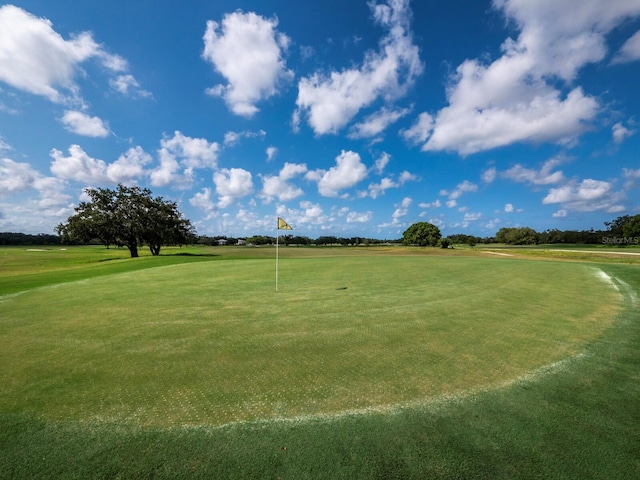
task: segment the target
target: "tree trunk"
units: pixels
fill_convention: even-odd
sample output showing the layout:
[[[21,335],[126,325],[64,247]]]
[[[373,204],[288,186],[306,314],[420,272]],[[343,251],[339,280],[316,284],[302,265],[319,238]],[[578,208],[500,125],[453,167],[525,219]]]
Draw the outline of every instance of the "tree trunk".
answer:
[[[148,244],[151,252],[153,256],[156,256],[160,254],[161,246],[161,245]]]
[[[131,258],[135,258],[139,257],[137,243],[132,243],[128,245],[127,246],[130,251],[131,257]]]

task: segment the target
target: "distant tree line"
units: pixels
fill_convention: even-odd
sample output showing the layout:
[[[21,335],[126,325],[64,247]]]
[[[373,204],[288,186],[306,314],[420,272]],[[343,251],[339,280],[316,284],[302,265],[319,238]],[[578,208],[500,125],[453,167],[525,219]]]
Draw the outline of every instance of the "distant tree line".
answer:
[[[57,245],[61,244],[61,236],[50,234],[36,234],[36,235],[12,232],[0,232],[0,245],[23,245],[27,246],[34,245]]]
[[[470,245],[500,243],[512,245],[561,244],[606,244],[622,246],[640,244],[640,214],[634,216],[624,215],[605,223],[606,230],[568,230],[550,229],[539,232],[529,227],[502,227],[493,237],[481,237],[463,234],[453,234],[443,238],[437,226],[424,222],[419,222],[409,227],[401,239],[385,240],[363,237],[349,237],[323,236],[313,239],[309,237],[289,234],[280,236],[278,240],[280,245],[303,246],[313,245],[320,246],[334,245],[347,246],[372,245],[390,243],[400,243],[425,246],[440,246],[445,248],[451,245],[465,244]],[[161,240],[156,240],[158,253],[160,244],[183,244],[188,243],[206,245],[236,245],[244,243],[252,245],[275,245],[277,237],[258,235],[242,238],[223,236],[196,236],[188,220],[183,219],[175,208],[175,204],[157,199],[153,199],[169,210],[161,216],[167,230],[158,228],[158,223],[152,225],[152,230],[156,236],[162,232]],[[123,245],[124,242],[111,240],[105,235],[98,235],[94,229],[82,238],[79,234],[76,238],[62,235],[39,234],[35,235],[11,232],[0,232],[0,245],[58,245],[63,243],[70,244],[110,244]],[[133,194],[140,194],[147,199],[151,192],[134,190]],[[70,217],[71,221],[78,222],[78,217]],[[153,238],[146,241],[153,244]]]
[[[335,245],[346,246],[371,245],[377,244],[399,242],[399,240],[384,240],[361,237],[349,237],[321,236],[314,239],[306,236],[292,235],[291,234],[281,236],[277,239],[271,236],[258,235],[247,237],[239,238],[223,236],[199,236],[197,240],[197,244],[210,245],[237,245],[243,242],[250,245],[275,245],[277,240],[280,245],[291,246],[308,246],[312,245],[321,246]]]
[[[607,244],[623,246],[640,243],[640,215],[632,216],[626,215],[617,218],[610,222],[605,222],[606,230],[567,230],[551,229],[539,232],[529,227],[521,227],[501,228],[496,234],[494,242],[515,245],[556,244]]]

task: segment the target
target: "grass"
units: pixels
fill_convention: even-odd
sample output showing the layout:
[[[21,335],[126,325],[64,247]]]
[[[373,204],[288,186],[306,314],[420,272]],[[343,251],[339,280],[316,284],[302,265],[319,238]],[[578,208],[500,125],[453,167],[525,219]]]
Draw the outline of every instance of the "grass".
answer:
[[[0,300],[0,385],[0,478],[631,478],[640,474],[638,351],[640,340],[637,292],[640,288],[636,267],[486,258],[430,250],[427,257],[419,250],[281,249],[280,292],[273,292],[272,249],[256,249],[246,261],[226,260],[224,254],[210,261],[94,276],[87,266],[87,280],[36,289]],[[618,280],[619,294],[596,276],[600,269]]]

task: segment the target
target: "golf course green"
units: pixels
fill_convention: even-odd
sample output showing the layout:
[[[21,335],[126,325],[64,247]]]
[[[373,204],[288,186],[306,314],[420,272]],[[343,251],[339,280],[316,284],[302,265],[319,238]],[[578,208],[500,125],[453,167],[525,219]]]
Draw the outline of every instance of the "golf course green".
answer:
[[[612,400],[589,366],[604,351],[609,364],[598,367],[617,371],[614,358],[625,353],[624,347],[611,348],[608,338],[618,335],[637,344],[637,266],[543,260],[485,254],[396,249],[281,249],[278,292],[275,288],[273,249],[234,249],[232,254],[168,256],[90,262],[91,249],[78,261],[51,259],[53,252],[28,252],[34,259],[41,253],[44,267],[39,272],[7,261],[7,270],[21,283],[30,277],[34,286],[0,295],[0,431],[0,477],[68,478],[97,469],[94,478],[138,478],[138,471],[166,478],[197,476],[224,478],[275,478],[284,471],[288,478],[349,478],[350,467],[336,470],[337,464],[307,447],[312,459],[287,466],[284,443],[246,470],[238,464],[268,436],[319,429],[343,443],[353,436],[355,462],[373,468],[380,459],[376,446],[367,445],[374,429],[391,443],[408,441],[409,449],[397,471],[416,474],[396,478],[419,478],[429,470],[415,449],[430,437],[470,435],[460,444],[464,445],[489,423],[502,435],[510,432],[518,448],[531,448],[525,427],[504,419],[504,410],[532,404],[529,414],[548,417],[548,405],[535,402],[541,391],[563,382],[562,394],[575,394],[570,411],[584,401],[575,388],[590,388]],[[139,451],[154,458],[157,445],[174,454],[184,434],[191,467],[171,459],[161,468],[136,460]],[[71,467],[68,456],[82,445],[117,450],[122,461],[95,463],[95,455]],[[28,451],[17,452],[13,446],[26,442],[46,451],[60,473],[49,476],[30,463]],[[472,473],[484,462],[465,464],[465,454],[454,450],[431,461],[444,463],[442,479],[455,472]],[[261,433],[237,452],[204,458],[203,443],[233,445],[257,429]],[[62,454],[56,446],[44,447],[51,435],[70,439]],[[639,469],[638,455],[620,464],[629,472]],[[496,475],[506,477],[511,463],[504,457]],[[637,395],[638,386],[618,392],[618,399]],[[562,416],[570,415],[566,409],[552,414],[562,431]],[[291,475],[309,469],[309,461],[319,469],[307,476]],[[496,442],[493,447],[503,452],[507,444]],[[416,426],[401,430],[410,417]],[[620,425],[621,432],[630,439],[627,425]],[[587,385],[569,377],[583,375]],[[7,248],[14,257],[28,254]],[[420,431],[425,422],[439,424]],[[624,414],[637,416],[637,406]],[[105,444],[95,444],[97,431]],[[123,450],[130,441],[140,445]],[[523,394],[522,405],[513,404]]]

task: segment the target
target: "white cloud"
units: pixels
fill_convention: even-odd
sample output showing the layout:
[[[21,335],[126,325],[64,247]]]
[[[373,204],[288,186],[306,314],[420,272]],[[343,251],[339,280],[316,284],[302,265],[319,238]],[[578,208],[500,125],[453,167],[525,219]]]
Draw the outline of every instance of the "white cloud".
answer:
[[[259,138],[264,139],[267,133],[263,130],[255,131],[247,131],[237,132],[229,131],[225,133],[223,142],[225,146],[234,146],[238,144],[242,138]]]
[[[595,98],[585,95],[580,86],[563,93],[562,87],[571,84],[582,67],[602,60],[606,53],[605,35],[628,17],[640,13],[640,5],[636,2],[604,2],[597,0],[568,0],[560,2],[552,1],[494,0],[494,4],[520,30],[517,40],[509,38],[502,43],[503,56],[488,65],[478,60],[466,60],[457,69],[447,90],[448,106],[439,111],[430,127],[426,117],[413,128],[409,137],[418,140],[425,138],[422,149],[426,151],[450,150],[465,155],[518,142],[543,142],[570,143],[585,130],[598,113],[600,106]]]
[[[385,191],[391,188],[398,188],[405,184],[406,182],[419,180],[417,176],[407,171],[403,171],[398,177],[398,182],[394,181],[391,177],[385,177],[378,183],[373,183],[368,186],[368,195],[374,199],[385,193]],[[367,195],[367,192],[363,192],[361,196],[363,197]]]
[[[355,212],[346,207],[344,207],[338,212],[338,216],[342,217],[346,217],[346,223],[367,223],[371,221],[373,217],[373,212],[369,211],[365,212]]]
[[[126,70],[127,61],[118,56],[107,53],[102,46],[95,42],[90,32],[84,32],[72,36],[71,40],[66,40],[52,28],[52,23],[47,19],[37,17],[13,5],[5,5],[0,8],[0,80],[18,89],[34,94],[43,96],[54,102],[66,102],[83,103],[79,97],[79,89],[74,79],[80,71],[80,64],[92,58],[97,58],[105,67],[114,72]]]
[[[448,195],[449,200],[456,200],[465,193],[474,192],[478,191],[478,186],[475,184],[466,180],[462,181],[464,182],[459,183],[453,191],[449,192],[445,190],[441,191],[441,195]]]
[[[366,117],[363,122],[357,123],[352,127],[348,136],[355,139],[373,137],[383,132],[390,125],[409,113],[410,109],[392,108],[383,107],[378,111]]]
[[[476,221],[480,219],[482,217],[482,213],[474,213],[468,212],[470,213],[465,213],[464,218],[463,217],[464,222]]]
[[[115,183],[132,184],[139,178],[146,175],[145,166],[152,162],[152,157],[139,146],[130,148],[113,163],[107,166],[106,173],[110,180]]]
[[[419,114],[413,125],[408,129],[401,131],[401,135],[408,141],[414,144],[424,143],[429,137],[434,126],[435,119],[429,114],[425,112]]]
[[[623,175],[627,180],[625,184],[625,189],[630,190],[628,189],[636,188],[640,183],[640,168],[635,170],[626,168],[623,168]]]
[[[177,188],[188,188],[193,182],[195,169],[208,168],[212,169],[216,168],[220,145],[216,142],[209,142],[203,138],[194,138],[185,136],[179,131],[175,131],[173,137],[162,139],[159,153],[160,166],[151,172],[150,177],[152,186],[165,186],[171,184]]]
[[[237,200],[252,193],[253,191],[252,173],[241,168],[232,168],[230,169],[222,169],[214,173],[213,179],[219,199],[218,207],[225,208],[233,203]]]
[[[506,203],[504,207],[504,212],[509,213],[513,213],[515,209],[514,208],[513,204],[509,203]]]
[[[212,192],[210,188],[204,188],[201,192],[197,192],[193,197],[189,199],[189,204],[205,212],[207,215],[206,219],[210,219],[214,217],[216,213],[216,206],[212,199]]]
[[[395,205],[396,208],[392,215],[392,219],[398,219],[407,215],[409,207],[412,203],[412,199],[409,197],[405,197],[400,204]]]
[[[601,211],[613,212],[618,211],[623,207],[619,204],[624,198],[624,193],[613,191],[613,185],[609,182],[590,179],[586,179],[581,182],[572,181],[565,185],[557,188],[550,189],[548,194],[542,201],[543,204],[562,204],[562,210],[569,211],[578,211],[582,212]]]
[[[375,161],[375,165],[374,166],[375,170],[378,174],[382,174],[385,168],[388,164],[391,158],[391,155],[385,152],[383,152],[381,156]]]
[[[27,163],[19,163],[7,158],[0,158],[0,195],[22,191],[32,187],[35,180],[41,175],[36,171]]]
[[[420,203],[418,206],[421,208],[439,208],[441,207],[441,203],[439,199],[436,199],[435,201],[428,203]]]
[[[491,220],[486,224],[483,227],[489,230],[495,230],[500,223],[500,220],[496,218],[496,219]]]
[[[91,158],[79,145],[71,145],[68,150],[70,156],[64,156],[63,152],[53,148],[50,153],[53,160],[51,164],[51,172],[59,178],[82,182],[86,184],[115,183],[131,184],[146,174],[144,167],[152,161],[151,156],[140,147],[133,147],[119,157],[115,162],[108,164],[103,160]]]
[[[95,184],[108,182],[109,178],[106,174],[106,164],[103,160],[91,158],[79,145],[70,145],[68,150],[69,156],[65,157],[63,153],[56,149],[51,149],[50,156],[54,159],[50,168],[52,173],[60,178],[82,182],[86,184]]]
[[[126,96],[147,98],[152,97],[151,93],[141,88],[139,83],[132,74],[127,74],[125,75],[119,75],[114,78],[109,80],[109,84],[113,89]]]
[[[495,167],[491,167],[483,172],[481,177],[484,182],[489,184],[493,182],[497,176],[497,170]]]
[[[539,171],[524,167],[520,164],[517,164],[513,167],[501,173],[501,177],[520,183],[527,183],[535,185],[546,185],[558,183],[564,180],[564,176],[562,171],[551,171],[563,161],[559,158],[552,158],[544,163],[542,167]]]
[[[267,162],[268,162],[272,161],[275,157],[278,151],[278,149],[277,148],[273,146],[270,146],[266,148]]]
[[[552,217],[555,218],[563,218],[567,216],[568,214],[567,210],[563,209],[560,209],[552,214]]]
[[[61,120],[67,130],[75,134],[91,137],[99,137],[103,138],[109,136],[109,130],[107,125],[97,116],[91,117],[82,112],[69,110],[64,112],[64,114]]]
[[[262,177],[263,185],[263,189],[260,196],[265,199],[265,202],[269,203],[275,198],[282,202],[286,202],[296,198],[304,194],[302,189],[288,182],[292,179],[307,172],[307,166],[303,164],[286,163],[280,171],[278,175],[270,176],[266,175]]]
[[[634,61],[640,59],[640,30],[633,35],[633,36],[629,38],[621,48],[614,58],[612,63],[626,63]]]
[[[614,124],[612,128],[612,133],[613,139],[616,144],[620,144],[627,138],[633,135],[636,132],[623,126],[621,122],[617,122],[619,123]]]
[[[423,67],[419,57],[419,49],[413,42],[410,26],[411,13],[408,0],[391,0],[388,5],[369,3],[372,9],[375,22],[387,30],[386,35],[379,41],[379,52],[368,51],[361,65],[340,71],[332,71],[328,76],[318,72],[299,81],[298,86],[297,109],[294,114],[293,121],[295,129],[299,123],[301,114],[305,114],[310,125],[316,134],[336,133],[351,121],[358,112],[381,98],[388,101],[401,97],[413,83],[416,77],[421,74]],[[368,135],[372,132],[386,127],[385,123],[391,122],[394,115],[386,115],[376,123],[371,117],[353,131],[355,135]]]
[[[378,183],[373,183],[369,185],[369,196],[374,199],[375,199],[379,196],[384,194],[387,189],[399,187],[399,184],[395,182],[390,178],[384,178]]]
[[[307,173],[306,178],[313,181],[317,181],[319,193],[326,197],[337,197],[340,191],[355,185],[367,176],[367,168],[361,161],[359,154],[352,151],[343,151],[336,159],[336,166],[329,169],[328,171],[320,170],[311,171]]]
[[[3,141],[1,137],[0,138],[0,153],[4,151],[9,151],[13,149],[9,144]]]
[[[419,180],[418,176],[407,171],[403,171],[399,176],[399,181],[400,185],[402,185],[407,182],[410,181],[417,181]]]
[[[228,85],[218,85],[207,90],[209,94],[222,97],[233,113],[250,118],[259,110],[255,104],[277,93],[278,82],[293,78],[293,72],[287,70],[282,56],[288,47],[289,40],[287,36],[276,31],[278,22],[276,18],[266,19],[252,12],[246,14],[240,11],[224,15],[221,25],[213,21],[208,21],[204,38],[204,46],[203,58],[212,63],[214,67],[227,81]]]
[[[66,181],[53,177],[45,177],[26,163],[15,162],[7,158],[0,158],[0,198],[7,194],[23,193],[18,202],[11,203],[11,196],[7,198],[7,202],[0,203],[0,231],[18,231],[26,233],[35,233],[52,232],[54,227],[59,223],[60,219],[68,216],[73,213],[73,207],[70,203],[70,196],[64,193]],[[36,198],[30,196],[31,190],[35,190],[39,194]]]

